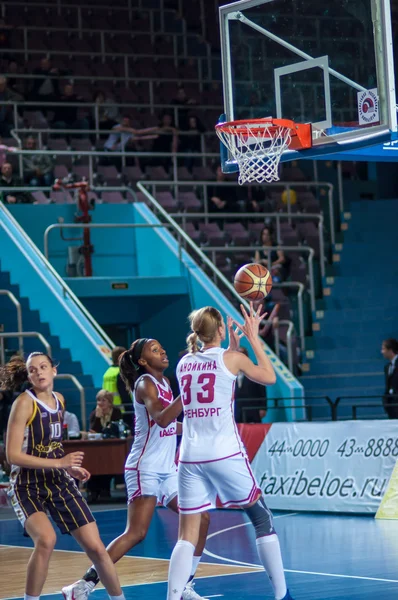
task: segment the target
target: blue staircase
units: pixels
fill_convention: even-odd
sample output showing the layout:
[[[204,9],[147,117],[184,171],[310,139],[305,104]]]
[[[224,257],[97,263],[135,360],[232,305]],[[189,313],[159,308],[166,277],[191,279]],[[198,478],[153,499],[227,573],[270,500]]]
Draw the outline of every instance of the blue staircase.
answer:
[[[3,270],[0,260],[0,288],[12,292],[21,305],[24,331],[35,331],[41,333],[51,346],[53,358],[59,364],[58,373],[74,375],[85,389],[87,409],[88,413],[95,404],[95,398],[96,390],[91,375],[84,374],[81,363],[72,359],[69,349],[61,347],[59,337],[52,334],[48,323],[41,320],[39,311],[30,308],[29,299],[22,296],[18,285],[11,283],[9,271]],[[67,400],[69,410],[80,416],[80,395],[76,387],[69,380],[57,379],[55,389],[64,395]],[[6,331],[17,331],[17,322],[15,309],[6,296],[0,296],[0,321]],[[25,356],[31,352],[45,350],[38,338],[24,338],[24,352]],[[18,351],[18,338],[12,338],[5,340],[6,355],[10,357],[13,353]]]
[[[41,253],[7,208],[0,202],[0,289],[10,290],[22,305],[22,332],[35,331],[44,336],[50,345],[53,358],[61,363],[59,373],[74,375],[86,391],[86,418],[94,404],[95,390],[101,386],[103,373],[111,362],[109,357],[112,342]],[[85,421],[80,409],[80,396],[72,381],[57,379],[55,388],[66,395],[69,409]],[[0,296],[0,324],[7,333],[18,331],[15,308],[6,296]],[[24,338],[24,354],[43,348],[40,340]],[[18,340],[14,338],[6,338],[6,349],[10,352],[18,350]]]
[[[342,396],[364,396],[381,395],[384,391],[384,361],[380,352],[382,340],[389,337],[398,337],[398,288],[397,284],[398,266],[396,252],[398,200],[360,201],[352,203],[350,226],[344,237],[344,244],[340,262],[336,268],[335,282],[331,289],[331,296],[325,298],[325,317],[320,323],[320,331],[314,333],[313,345],[314,355],[309,374],[301,378],[307,396],[328,396],[333,400]],[[359,410],[357,416],[385,417],[380,398],[375,398],[372,402],[379,406]],[[350,418],[352,413],[349,407],[350,401],[342,401],[338,414],[339,418]],[[326,411],[318,410],[318,417],[326,416]]]

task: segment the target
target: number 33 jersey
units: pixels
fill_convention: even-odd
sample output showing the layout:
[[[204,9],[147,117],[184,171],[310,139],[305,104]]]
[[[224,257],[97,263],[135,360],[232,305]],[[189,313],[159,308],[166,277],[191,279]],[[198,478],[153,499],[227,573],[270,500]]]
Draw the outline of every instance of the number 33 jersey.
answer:
[[[179,461],[185,463],[207,462],[219,460],[239,454],[246,453],[238,432],[234,417],[234,393],[236,377],[226,367],[224,363],[224,349],[216,347],[198,353],[185,355],[177,365],[177,374],[184,411],[183,434]]]

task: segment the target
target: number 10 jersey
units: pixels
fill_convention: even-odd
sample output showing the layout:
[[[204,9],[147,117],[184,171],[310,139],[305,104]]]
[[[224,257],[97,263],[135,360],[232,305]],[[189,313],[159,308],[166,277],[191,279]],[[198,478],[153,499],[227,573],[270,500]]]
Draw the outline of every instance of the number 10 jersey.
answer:
[[[184,410],[183,434],[179,461],[183,463],[200,463],[220,460],[233,456],[245,454],[245,450],[237,429],[234,417],[234,393],[236,376],[227,369],[224,363],[224,356],[225,350],[219,347],[214,347],[198,353],[185,355],[177,365],[177,374]]]

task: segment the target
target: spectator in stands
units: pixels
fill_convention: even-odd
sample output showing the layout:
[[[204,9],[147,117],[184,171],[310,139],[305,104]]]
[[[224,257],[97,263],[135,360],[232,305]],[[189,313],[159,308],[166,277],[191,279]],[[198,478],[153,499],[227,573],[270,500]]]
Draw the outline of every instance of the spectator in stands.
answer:
[[[384,367],[385,375],[385,393],[383,400],[384,409],[390,419],[394,419],[398,418],[398,340],[390,338],[383,341],[382,344],[381,352],[384,358],[390,362]],[[396,407],[391,405],[396,404]]]
[[[90,432],[95,433],[104,433],[107,427],[114,421],[118,421],[122,418],[122,414],[119,408],[113,406],[113,394],[105,390],[100,390],[97,394],[96,399],[97,403],[96,408],[90,415],[89,420],[89,424]],[[89,502],[94,502],[100,499],[106,500],[110,498],[110,483],[113,476],[105,475],[92,476],[87,485]]]
[[[178,131],[174,123],[173,115],[169,111],[164,111],[161,115],[158,130],[159,135],[155,140],[152,149],[153,152],[164,153],[177,153],[179,141],[178,135]],[[163,166],[167,172],[172,165],[172,159],[169,157],[153,157],[153,164],[157,166]]]
[[[6,59],[10,57],[7,54],[2,52],[3,49],[9,49],[12,47],[11,44],[10,33],[13,28],[13,26],[6,23],[2,17],[0,20],[0,56],[6,58]]]
[[[7,153],[13,153],[18,151],[18,148],[14,147],[10,147],[3,144],[2,142],[2,138],[0,136],[0,168],[6,161],[7,163]]]
[[[130,144],[134,142],[138,136],[142,139],[153,139],[158,136],[155,135],[159,128],[155,127],[140,129],[132,128],[132,121],[130,116],[126,115],[122,118],[120,123],[112,127],[113,133],[110,134],[104,145],[104,150],[109,151],[115,151],[120,152],[126,148],[127,144]]]
[[[14,394],[12,391],[5,389],[0,389],[0,438],[4,438],[7,427],[11,406],[14,399]]]
[[[68,434],[68,439],[81,439],[81,433],[80,426],[78,418],[75,414],[65,410],[64,413],[64,422],[67,426]]]
[[[30,94],[30,99],[34,101],[39,100],[42,102],[48,102],[57,101],[59,97],[59,77],[60,73],[59,69],[53,67],[50,59],[46,56],[41,59],[40,66],[33,71],[33,75],[37,75],[37,79],[33,79],[32,88]]]
[[[23,187],[23,183],[19,177],[13,174],[12,164],[6,162],[1,166],[0,189],[0,193],[2,192],[1,188],[8,187]],[[33,197],[27,192],[22,191],[18,191],[14,193],[10,193],[10,191],[8,191],[3,194],[3,201],[9,204],[24,203],[33,203]]]
[[[157,127],[153,127],[142,129],[137,129],[132,127],[132,121],[130,115],[124,115],[119,123],[112,128],[113,132],[104,143],[104,151],[111,152],[119,152],[126,151],[127,147],[130,146],[132,151],[137,151],[137,142],[141,140],[156,139],[158,129]],[[114,157],[110,160],[105,162],[120,166],[121,162],[121,157]],[[135,162],[138,167],[139,165],[138,158]]]
[[[118,108],[115,104],[115,100],[107,95],[101,90],[97,90],[93,96],[93,102],[97,105],[98,115],[98,123],[99,129],[104,130],[108,130],[112,128],[116,125],[120,118]],[[92,128],[95,129],[96,127],[95,115],[93,119]],[[108,106],[104,106],[105,103]]]
[[[23,81],[20,79],[18,79],[18,74],[20,73],[20,69],[18,63],[14,60],[10,60],[7,67],[7,73],[15,75],[15,77],[8,77],[7,81],[9,89],[17,94],[22,98],[23,96]],[[21,90],[18,89],[19,86]]]
[[[283,251],[272,249],[269,253],[268,249],[274,246],[274,242],[272,232],[269,226],[265,226],[261,231],[259,240],[262,247],[261,249],[255,251],[254,262],[259,263],[263,265],[270,270],[272,277],[275,282],[281,282],[285,280],[287,275],[288,262]],[[268,259],[268,258],[270,258],[270,265]]]
[[[28,136],[25,141],[25,150],[32,150],[32,154],[23,154],[23,170],[25,183],[32,186],[51,186],[54,181],[54,177],[53,173],[54,165],[53,160],[50,155],[44,154],[39,154],[35,153],[36,147],[36,138],[33,136]]]
[[[111,421],[117,421],[122,418],[122,414],[120,408],[114,407],[113,400],[113,393],[106,390],[101,390],[97,393],[96,400],[96,409],[91,412],[89,419],[90,432],[98,433],[102,433],[105,428],[109,425]]]
[[[63,93],[59,98],[59,103],[70,103],[70,106],[60,106],[56,107],[53,124],[54,129],[81,129],[79,130],[89,129],[89,119],[81,114],[81,107],[75,106],[72,104],[79,103],[83,103],[86,101],[74,92],[74,88],[72,83],[67,83],[64,87]]]
[[[14,120],[14,110],[12,104],[4,104],[8,102],[20,102],[24,99],[22,96],[8,87],[7,77],[0,76],[0,135],[4,137],[9,137],[12,129],[22,124],[22,122],[18,114],[16,124]]]
[[[208,211],[214,213],[222,213],[233,212],[236,210],[237,202],[237,193],[236,186],[231,185],[227,186],[217,185],[219,186],[211,186],[208,190]],[[217,168],[216,177],[216,181],[220,183],[227,181],[227,177],[223,172],[220,164]],[[217,220],[218,224],[221,225],[220,220]]]
[[[246,422],[247,423],[260,423],[262,418],[266,416],[266,390],[264,386],[250,380],[240,371],[237,376],[235,391],[235,418],[238,423]],[[244,354],[245,356],[249,356],[248,350],[244,347],[239,347],[238,351]]]
[[[119,359],[120,355],[127,349],[123,347],[117,346],[112,351],[112,366],[109,367],[104,374],[102,388],[112,393],[113,395],[113,405],[120,408],[124,416],[124,420],[130,429],[132,430],[133,422],[133,407],[131,394],[127,390],[124,382],[120,374]],[[127,415],[123,413],[127,410]]]
[[[180,152],[195,153],[202,153],[202,145],[201,134],[204,134],[205,128],[200,119],[195,115],[191,115],[188,119],[186,129],[181,137]],[[201,158],[188,157],[184,160],[186,168],[191,169],[193,166],[201,164]]]
[[[185,90],[183,86],[179,86],[176,96],[172,101],[172,103],[179,107],[180,106],[191,106],[196,104],[196,100],[188,97]],[[188,109],[178,108],[178,121],[179,129],[184,130],[188,129],[188,125],[190,110]]]
[[[279,320],[278,315],[280,307],[280,304],[275,304],[272,309],[267,320],[262,321],[261,326],[259,330],[259,334],[267,345],[275,352],[275,337],[274,332],[279,326]],[[265,309],[266,305],[266,301],[261,301]]]

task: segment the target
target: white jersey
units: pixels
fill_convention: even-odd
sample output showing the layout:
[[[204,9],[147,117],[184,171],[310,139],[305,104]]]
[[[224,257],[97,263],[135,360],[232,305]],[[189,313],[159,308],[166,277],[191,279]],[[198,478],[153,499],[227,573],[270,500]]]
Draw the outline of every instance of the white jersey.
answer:
[[[246,452],[239,435],[234,418],[234,394],[236,377],[226,367],[224,363],[224,356],[225,350],[219,347],[214,347],[198,353],[185,355],[177,365],[177,376],[184,408],[183,434],[179,461],[186,463],[215,461]]]
[[[156,424],[150,416],[144,404],[138,403],[134,393],[133,398],[135,414],[135,436],[133,444],[125,465],[125,469],[135,469],[147,472],[164,474],[176,471],[175,459],[176,453],[176,445],[177,421],[175,420],[166,428],[162,428]],[[165,407],[173,401],[173,393],[165,378],[161,384],[151,374],[144,374],[136,381],[137,386],[144,377],[150,378],[156,386],[159,399],[163,405]]]

